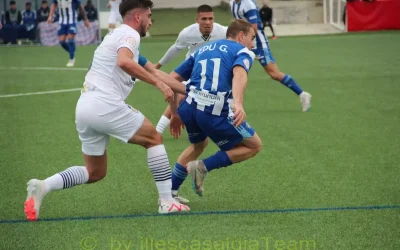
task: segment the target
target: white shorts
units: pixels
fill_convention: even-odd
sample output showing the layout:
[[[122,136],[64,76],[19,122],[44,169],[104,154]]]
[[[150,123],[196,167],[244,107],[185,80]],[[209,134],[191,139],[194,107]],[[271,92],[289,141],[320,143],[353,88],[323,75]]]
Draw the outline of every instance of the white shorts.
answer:
[[[141,128],[145,118],[143,114],[122,101],[119,102],[108,100],[103,97],[99,97],[95,91],[83,93],[78,101],[76,108],[76,126],[82,145],[82,152],[87,155],[98,156],[103,155],[109,142],[110,135],[126,143],[131,139],[134,134]]]
[[[109,24],[117,24],[117,22],[120,23],[122,23],[122,18],[120,14],[113,11],[110,11],[110,13],[108,21]]]

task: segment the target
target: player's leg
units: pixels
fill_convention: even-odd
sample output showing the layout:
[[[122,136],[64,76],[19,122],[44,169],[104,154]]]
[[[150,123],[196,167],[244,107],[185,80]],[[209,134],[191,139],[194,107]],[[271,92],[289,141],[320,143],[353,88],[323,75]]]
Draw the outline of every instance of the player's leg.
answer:
[[[77,30],[76,24],[70,24],[72,25],[68,25],[68,33],[66,42],[67,42],[69,49],[69,60],[66,66],[69,67],[73,67],[75,63],[75,56],[76,46],[75,37]]]
[[[274,30],[272,24],[272,22],[269,22],[268,25],[272,33],[272,39],[275,40],[276,38]]]
[[[189,201],[183,197],[178,195],[178,191],[180,187],[188,176],[187,167],[188,163],[195,160],[202,154],[208,143],[208,137],[204,140],[196,143],[191,143],[181,154],[178,158],[176,163],[172,172],[172,196],[176,199],[182,203],[189,203]]]
[[[272,79],[278,81],[290,89],[299,96],[302,107],[302,112],[308,111],[311,106],[311,95],[303,90],[291,76],[280,71],[272,54],[269,48],[268,44],[267,47],[262,49],[263,48],[256,49],[256,54],[260,61],[260,62],[264,69]]]
[[[113,31],[116,27],[116,24],[114,23],[109,23],[108,26],[108,30],[109,32]]]
[[[203,160],[189,162],[187,167],[190,175],[191,173],[193,188],[198,195],[202,196],[204,191],[204,180],[208,172],[246,160],[256,155],[261,149],[261,140],[247,122],[243,122],[238,128],[233,125],[233,119],[230,117],[219,117],[217,118],[210,115],[204,114],[203,117],[198,117],[197,120],[202,121],[200,125],[201,129],[208,131],[213,131],[208,135],[221,150],[215,154]]]
[[[116,28],[117,17],[116,16],[115,12],[111,11],[110,12],[110,13],[108,21],[108,31],[110,32]]]
[[[159,195],[159,213],[167,213],[189,211],[188,207],[177,202],[172,198],[171,191],[171,170],[167,153],[162,142],[162,136],[156,132],[155,128],[147,118],[137,110],[128,105],[124,104],[113,110],[113,117],[114,117],[109,134],[127,143],[137,144],[147,149],[147,156],[148,166],[153,175]]]
[[[191,145],[182,152],[178,158],[172,173],[172,192],[173,196],[177,198],[180,202],[185,203],[190,202],[177,194],[180,187],[186,178],[188,174],[186,168],[188,162],[195,160],[200,156],[206,147],[208,143],[207,135],[203,132],[197,124],[196,115],[197,109],[191,106],[184,101],[180,106],[178,110],[179,115],[186,128],[188,134],[188,138]]]
[[[28,220],[37,220],[39,217],[39,211],[44,197],[51,191],[66,189],[77,185],[97,182],[105,177],[107,170],[107,157],[106,150],[109,140],[109,136],[94,130],[91,123],[98,125],[102,122],[93,117],[94,110],[91,110],[90,102],[79,99],[76,111],[76,126],[82,145],[82,149],[85,166],[72,166],[63,171],[53,175],[43,180],[31,179],[27,184],[27,190],[28,194],[24,206],[24,211],[26,214]]]
[[[68,27],[66,25],[60,24],[60,25],[59,29],[57,33],[58,33],[58,37],[59,43],[64,50],[68,52],[69,52],[69,48],[67,42],[66,44],[66,39],[68,32]]]

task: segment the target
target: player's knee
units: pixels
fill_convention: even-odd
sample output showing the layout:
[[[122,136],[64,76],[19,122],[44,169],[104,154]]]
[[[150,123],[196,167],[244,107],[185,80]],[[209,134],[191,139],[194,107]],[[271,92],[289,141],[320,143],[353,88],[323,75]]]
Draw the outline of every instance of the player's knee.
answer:
[[[262,146],[261,141],[257,144],[256,144],[253,150],[254,151],[254,155],[256,155],[262,150]]]
[[[261,139],[257,136],[254,141],[252,145],[251,146],[252,152],[252,156],[254,156],[258,154],[262,149],[262,144]]]
[[[208,139],[203,140],[205,141],[196,144],[192,144],[191,147],[193,147],[193,149],[196,153],[197,154],[199,155],[203,153],[204,149],[207,147],[208,143]]]
[[[143,145],[145,148],[149,148],[162,144],[162,135],[158,133],[155,131],[154,130],[155,134],[154,132],[147,142]]]
[[[96,168],[92,169],[88,169],[88,172],[89,178],[88,182],[91,183],[97,182],[101,180],[105,177],[107,172],[106,169]]]

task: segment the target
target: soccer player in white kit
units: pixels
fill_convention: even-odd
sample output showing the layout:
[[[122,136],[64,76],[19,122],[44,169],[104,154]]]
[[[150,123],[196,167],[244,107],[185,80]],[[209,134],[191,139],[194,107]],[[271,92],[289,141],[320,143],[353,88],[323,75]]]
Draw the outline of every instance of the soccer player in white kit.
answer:
[[[109,31],[111,31],[116,28],[116,24],[119,22],[120,23],[122,22],[122,18],[119,12],[119,6],[121,2],[121,0],[110,0],[108,4],[107,5],[108,8],[110,8],[110,13],[108,21],[108,25]]]
[[[95,52],[91,66],[85,78],[84,87],[76,107],[76,126],[82,145],[82,149],[85,166],[73,166],[44,180],[32,179],[27,183],[28,196],[24,204],[24,210],[28,220],[37,220],[39,216],[39,210],[44,196],[52,191],[70,188],[77,185],[97,182],[105,177],[107,169],[107,159],[106,148],[111,136],[128,143],[137,144],[147,149],[148,165],[154,177],[159,194],[159,207],[158,212],[162,214],[177,212],[189,211],[188,207],[175,200],[171,194],[171,171],[166,151],[162,142],[162,137],[156,132],[155,128],[142,113],[128,105],[124,101],[130,93],[135,83],[133,77],[139,78],[153,85],[162,92],[167,100],[171,101],[174,94],[169,86],[147,71],[138,64],[140,37],[145,35],[152,23],[150,17],[153,4],[151,0],[122,0],[120,7],[120,11],[123,18],[123,25],[108,34]],[[176,80],[175,84],[184,92],[184,86]]]
[[[185,28],[180,32],[176,41],[168,50],[156,65],[157,70],[169,62],[179,54],[183,49],[188,49],[186,56],[187,58],[203,45],[209,42],[226,38],[227,27],[214,22],[214,15],[212,7],[208,5],[200,5],[197,9],[196,23]],[[171,116],[170,108],[168,106],[161,117],[156,127],[157,131],[161,134],[169,124]],[[184,96],[180,96],[182,99]]]

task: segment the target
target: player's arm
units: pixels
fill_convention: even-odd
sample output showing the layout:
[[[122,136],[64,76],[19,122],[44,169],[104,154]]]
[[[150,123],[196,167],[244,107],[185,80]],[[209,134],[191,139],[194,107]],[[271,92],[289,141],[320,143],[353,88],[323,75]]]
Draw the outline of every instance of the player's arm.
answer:
[[[183,49],[187,49],[188,47],[185,37],[186,35],[186,31],[184,30],[180,32],[176,41],[167,51],[164,55],[159,61],[156,65],[157,70],[158,69],[169,62],[177,56]]]
[[[156,67],[149,61],[144,57],[140,54],[138,63],[147,70],[147,71],[155,76],[160,79],[163,79],[163,83],[164,82],[176,93],[185,94],[185,85],[180,82],[166,73],[160,70],[156,69]]]
[[[87,17],[86,12],[83,6],[80,1],[81,0],[76,0],[77,4],[79,5],[79,9],[83,16],[84,20],[84,25],[87,27],[91,26],[90,25],[90,23]]]
[[[246,48],[244,48],[237,53],[234,64],[233,68],[232,91],[234,106],[234,125],[239,126],[243,123],[246,117],[246,114],[243,107],[243,98],[244,94],[247,84],[248,79],[247,76],[248,72],[251,68],[255,57],[254,53],[250,51]]]
[[[174,101],[170,103],[171,116],[170,123],[170,132],[174,137],[175,138],[179,138],[183,124],[177,112],[177,106],[178,108],[180,101],[186,96],[184,95],[180,95],[176,93],[175,92]],[[194,57],[195,53],[194,53],[172,72],[171,71],[170,76],[177,80],[181,82],[189,79],[193,70],[194,62]]]
[[[247,84],[247,73],[245,69],[241,66],[234,66],[233,71],[232,90],[234,105],[234,125],[238,127],[242,124],[246,117],[246,114],[243,107],[243,98],[244,94]]]
[[[132,52],[129,48],[125,47],[121,47],[118,51],[117,58],[117,64],[122,70],[128,74],[133,77],[138,78],[154,86],[162,92],[165,96],[166,101],[171,101],[173,97],[173,92],[170,87],[169,87],[162,81],[148,72],[141,66],[139,64],[132,60],[134,56]]]
[[[57,6],[57,1],[55,0],[53,0],[52,4],[51,4],[49,16],[47,20],[47,23],[50,23],[48,24],[52,23],[53,19],[53,17],[55,10]]]

